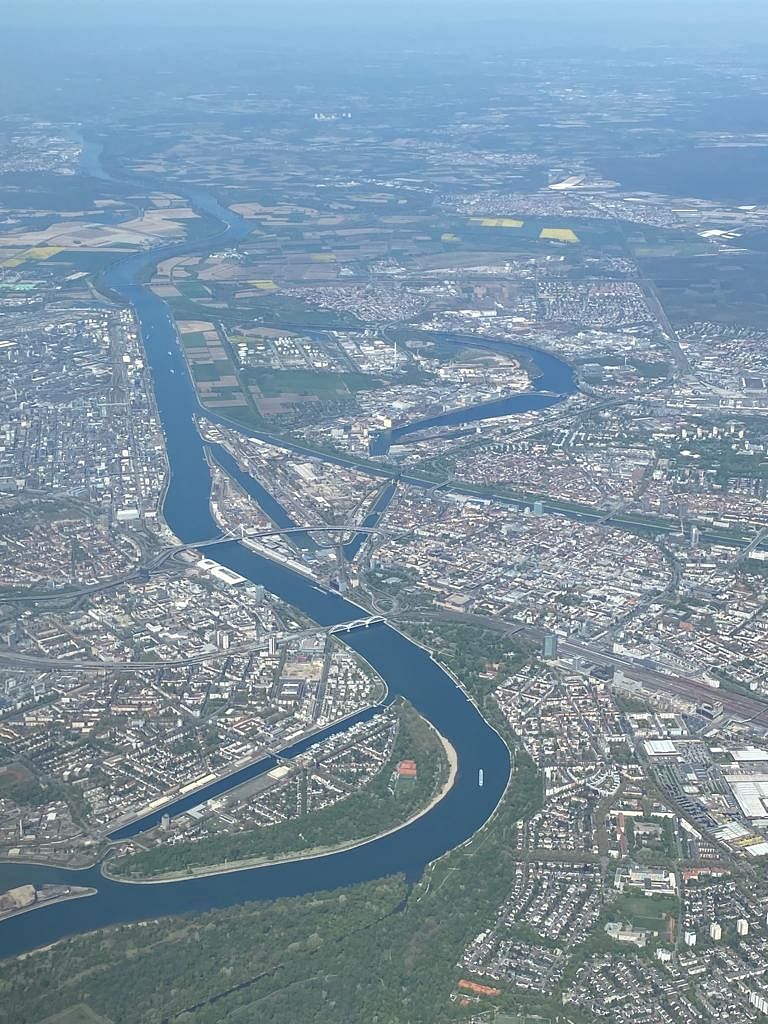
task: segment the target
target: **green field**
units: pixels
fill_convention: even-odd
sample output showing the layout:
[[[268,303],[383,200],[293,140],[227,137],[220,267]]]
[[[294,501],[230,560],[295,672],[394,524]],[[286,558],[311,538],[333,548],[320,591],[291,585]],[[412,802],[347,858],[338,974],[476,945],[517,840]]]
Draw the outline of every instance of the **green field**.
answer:
[[[204,332],[195,332],[185,333],[181,335],[181,341],[185,348],[198,348],[205,347],[207,343]]]
[[[662,933],[666,931],[667,927],[666,916],[677,916],[678,910],[678,905],[676,900],[670,897],[634,895],[621,895],[611,907],[611,916],[615,919],[619,919],[631,922],[637,928],[641,928]]]
[[[227,360],[217,360],[209,362],[193,364],[191,366],[193,378],[197,381],[215,381],[225,376],[235,375],[235,370],[233,364]]]
[[[197,281],[183,281],[181,282],[176,282],[176,286],[183,296],[190,298],[207,298],[211,294],[209,289]]]
[[[308,369],[280,370],[262,369],[255,371],[247,371],[244,375],[249,382],[256,384],[265,397],[273,397],[288,393],[311,396],[321,399],[332,399],[345,396],[363,390],[373,390],[380,386],[377,379],[368,375],[354,372],[336,373]]]

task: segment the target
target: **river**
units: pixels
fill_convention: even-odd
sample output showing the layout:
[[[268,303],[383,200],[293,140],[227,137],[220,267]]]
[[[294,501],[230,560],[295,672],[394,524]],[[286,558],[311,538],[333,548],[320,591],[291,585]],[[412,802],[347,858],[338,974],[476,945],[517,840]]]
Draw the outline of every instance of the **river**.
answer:
[[[248,900],[294,895],[366,881],[399,871],[416,880],[429,862],[468,839],[488,820],[506,788],[510,772],[509,750],[466,695],[423,649],[383,622],[344,636],[349,646],[363,656],[386,682],[391,699],[401,694],[454,746],[459,767],[453,787],[428,813],[393,833],[350,850],[209,877],[146,885],[121,883],[102,877],[98,868],[76,871],[15,863],[0,864],[0,891],[19,884],[63,883],[97,888],[97,895],[86,900],[58,904],[0,923],[0,958],[56,941],[61,937],[119,923],[228,906]],[[149,262],[205,249],[205,241],[166,244],[148,253],[138,253],[113,264],[102,281],[115,295],[132,306],[139,321],[171,467],[163,514],[171,529],[184,543],[213,537],[220,534],[210,510],[211,477],[204,446],[194,421],[199,408],[167,303],[136,281]],[[336,592],[318,587],[309,579],[232,541],[215,547],[215,560],[298,608],[321,626],[359,619],[362,609]],[[199,210],[221,222],[222,231],[215,244],[234,244],[250,231],[247,223],[204,192],[170,188],[187,196]],[[390,495],[387,488],[372,514],[377,516]],[[92,173],[95,154],[89,150],[87,171]],[[483,769],[484,785],[478,785],[479,769]]]
[[[412,436],[431,429],[475,423],[492,418],[512,416],[547,409],[575,391],[573,372],[567,364],[552,354],[521,344],[478,337],[458,335],[441,332],[433,336],[442,343],[464,348],[475,348],[518,357],[527,364],[533,364],[536,371],[530,390],[476,404],[451,409],[394,427],[377,435],[371,445],[371,455],[385,456],[392,445],[407,444]]]

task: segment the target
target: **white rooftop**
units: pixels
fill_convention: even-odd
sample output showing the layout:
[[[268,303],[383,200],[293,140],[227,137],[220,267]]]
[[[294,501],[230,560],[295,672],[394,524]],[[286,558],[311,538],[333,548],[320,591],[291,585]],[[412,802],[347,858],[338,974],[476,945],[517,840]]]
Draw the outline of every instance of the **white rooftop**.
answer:
[[[768,818],[768,774],[752,774],[754,775],[725,776],[727,781],[742,812],[747,818]]]
[[[667,756],[676,754],[676,748],[672,741],[664,739],[658,740],[649,740],[645,741],[644,746],[648,756]]]
[[[731,755],[734,760],[739,762],[746,761],[768,761],[768,752],[759,748],[753,747],[748,747],[741,750],[731,751]]]

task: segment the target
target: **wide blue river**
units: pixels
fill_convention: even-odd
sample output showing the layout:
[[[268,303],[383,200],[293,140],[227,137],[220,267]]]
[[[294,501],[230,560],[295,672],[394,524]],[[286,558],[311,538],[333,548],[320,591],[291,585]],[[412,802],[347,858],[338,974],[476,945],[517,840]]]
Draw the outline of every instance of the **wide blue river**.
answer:
[[[416,879],[428,863],[472,836],[489,818],[508,783],[510,768],[508,748],[450,677],[423,650],[384,623],[351,633],[345,640],[383,676],[391,696],[403,695],[450,741],[458,756],[456,783],[442,800],[424,816],[396,832],[354,849],[304,860],[197,879],[145,885],[114,882],[101,876],[98,868],[76,871],[21,864],[0,864],[0,891],[18,884],[66,883],[96,887],[97,895],[31,912],[0,923],[0,958],[55,941],[64,936],[118,923],[227,906],[243,901],[298,894],[360,882],[398,871]],[[199,408],[167,305],[145,287],[134,282],[147,263],[195,249],[195,243],[184,242],[129,257],[110,268],[103,283],[135,310],[141,329],[167,445],[171,473],[164,508],[165,517],[175,534],[185,543],[218,535],[209,507],[211,480],[204,449],[193,419]],[[298,608],[322,626],[360,618],[361,610],[336,592],[319,589],[308,579],[233,542],[215,547],[215,559]],[[189,194],[195,206],[221,221],[224,230],[216,245],[234,243],[249,231],[244,221],[206,194]],[[477,784],[480,768],[484,774],[484,786]]]

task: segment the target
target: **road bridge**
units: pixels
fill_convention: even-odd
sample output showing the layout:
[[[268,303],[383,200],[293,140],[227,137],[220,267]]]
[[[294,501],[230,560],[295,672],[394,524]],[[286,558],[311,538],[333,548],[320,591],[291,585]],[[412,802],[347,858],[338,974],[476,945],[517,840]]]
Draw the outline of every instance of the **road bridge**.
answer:
[[[237,531],[230,531],[218,537],[204,540],[173,545],[158,554],[142,568],[146,569],[185,551],[192,550],[203,550],[235,541],[254,541],[275,537],[302,534],[340,534],[365,535],[381,534],[389,536],[405,535],[406,531],[386,527],[346,524],[332,525],[324,524],[275,528],[247,533],[243,527]]]
[[[224,649],[217,648],[182,657],[156,660],[137,660],[125,661],[90,659],[57,658],[20,651],[7,647],[0,647],[0,663],[41,670],[72,670],[88,672],[151,670],[161,668],[186,667],[246,654],[250,654],[269,649],[271,645],[279,646],[320,634],[338,635],[386,621],[382,615],[374,615],[328,626],[319,626],[298,630],[266,634],[254,641]]]
[[[359,628],[366,628],[374,624],[387,621],[382,615],[374,615],[364,618],[362,618],[339,624],[330,628],[328,632],[332,634],[348,633]]]
[[[305,533],[350,534],[380,535],[390,537],[410,537],[409,531],[378,526],[334,525],[323,524],[318,526],[299,526],[269,529],[248,534],[243,530],[228,532],[218,537],[192,542],[172,545],[157,553],[148,560],[129,572],[105,581],[80,587],[59,588],[48,592],[36,592],[32,594],[8,594],[0,596],[0,603],[30,603],[60,601],[73,601],[107,591],[132,582],[142,582],[147,576],[163,571],[170,560],[187,551],[198,551],[233,542],[254,541],[279,536]]]

